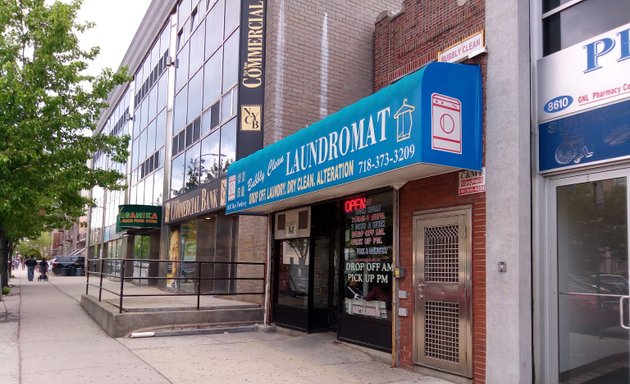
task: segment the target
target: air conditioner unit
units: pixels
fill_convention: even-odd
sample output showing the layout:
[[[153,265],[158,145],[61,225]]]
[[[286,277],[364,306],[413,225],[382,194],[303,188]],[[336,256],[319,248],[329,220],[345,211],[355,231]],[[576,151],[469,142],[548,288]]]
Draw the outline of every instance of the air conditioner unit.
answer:
[[[168,56],[166,56],[166,60],[165,62],[166,66],[173,66],[175,63],[174,59],[172,57]]]
[[[310,207],[305,208],[295,209],[276,213],[275,218],[274,239],[279,240],[305,237],[310,237],[310,232],[311,216]]]

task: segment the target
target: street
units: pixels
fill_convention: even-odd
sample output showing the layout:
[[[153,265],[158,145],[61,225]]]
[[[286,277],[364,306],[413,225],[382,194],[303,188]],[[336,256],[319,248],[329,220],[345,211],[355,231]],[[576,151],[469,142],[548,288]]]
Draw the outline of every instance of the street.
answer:
[[[448,384],[447,381],[388,366],[389,355],[336,341],[332,333],[303,334],[279,330],[275,332],[249,332],[143,338],[109,338],[78,304],[85,287],[85,278],[50,275],[49,282],[28,282],[25,271],[16,269],[11,293],[0,301],[0,382],[4,384],[59,383],[221,383],[225,382],[238,383],[411,383]]]

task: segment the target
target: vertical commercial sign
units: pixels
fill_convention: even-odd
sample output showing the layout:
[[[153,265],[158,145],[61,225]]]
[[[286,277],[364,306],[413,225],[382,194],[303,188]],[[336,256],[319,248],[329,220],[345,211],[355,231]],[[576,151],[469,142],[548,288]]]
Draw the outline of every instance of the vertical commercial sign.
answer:
[[[245,157],[255,152],[263,147],[263,114],[265,67],[265,52],[266,10],[267,4],[266,0],[242,0],[241,7],[240,58],[239,62],[238,113],[238,126],[236,156],[237,160]]]

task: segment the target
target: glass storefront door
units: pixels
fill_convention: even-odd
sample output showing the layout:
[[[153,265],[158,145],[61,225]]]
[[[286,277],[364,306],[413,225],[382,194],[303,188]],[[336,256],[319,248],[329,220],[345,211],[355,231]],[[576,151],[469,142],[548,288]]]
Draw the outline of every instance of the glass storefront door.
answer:
[[[550,259],[552,269],[556,269],[556,293],[557,306],[550,323],[557,347],[557,379],[559,383],[622,384],[630,383],[629,362],[630,339],[628,304],[628,223],[629,213],[628,178],[630,171],[616,171],[559,179],[553,182],[551,190],[555,207],[550,213],[555,224],[555,256]]]

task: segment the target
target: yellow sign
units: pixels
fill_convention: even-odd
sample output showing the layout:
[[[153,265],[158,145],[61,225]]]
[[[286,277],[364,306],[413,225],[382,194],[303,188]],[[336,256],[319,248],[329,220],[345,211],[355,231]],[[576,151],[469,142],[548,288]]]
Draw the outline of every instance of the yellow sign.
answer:
[[[241,105],[241,131],[261,131],[261,105]]]

